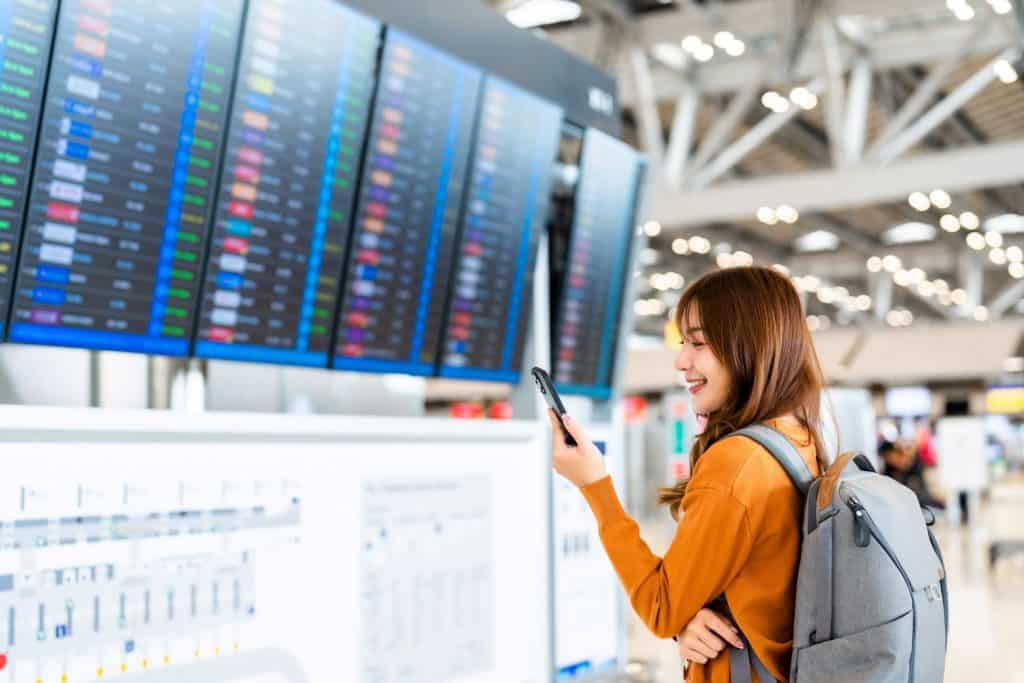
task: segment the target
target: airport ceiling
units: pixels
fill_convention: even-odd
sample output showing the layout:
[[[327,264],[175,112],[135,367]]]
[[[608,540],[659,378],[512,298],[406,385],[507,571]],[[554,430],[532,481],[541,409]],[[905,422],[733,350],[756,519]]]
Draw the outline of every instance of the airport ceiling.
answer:
[[[649,154],[657,183],[647,203],[649,244],[637,280],[638,328],[657,334],[680,284],[711,268],[745,259],[786,266],[807,292],[808,311],[820,325],[973,319],[982,321],[1021,314],[1024,274],[1024,156],[1024,82],[1020,78],[1024,0],[697,0],[666,2],[659,0],[495,0],[491,4],[504,13],[531,4],[579,5],[578,17],[534,29],[567,49],[614,72],[620,84],[625,137]]]

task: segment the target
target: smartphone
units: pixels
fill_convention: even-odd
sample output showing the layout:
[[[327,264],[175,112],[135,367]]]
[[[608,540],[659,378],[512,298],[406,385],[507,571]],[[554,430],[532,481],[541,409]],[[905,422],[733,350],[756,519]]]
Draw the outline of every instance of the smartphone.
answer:
[[[537,386],[539,391],[543,396],[549,407],[553,409],[558,418],[561,429],[566,445],[573,447],[577,446],[577,443],[566,428],[562,417],[566,414],[566,410],[559,396],[549,375],[544,369],[536,366],[532,368],[531,373]]]

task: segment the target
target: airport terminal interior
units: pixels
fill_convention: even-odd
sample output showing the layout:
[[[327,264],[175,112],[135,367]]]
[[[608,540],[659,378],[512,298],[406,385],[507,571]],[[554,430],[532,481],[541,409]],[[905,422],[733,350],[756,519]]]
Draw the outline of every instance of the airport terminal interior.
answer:
[[[576,486],[552,471],[553,434],[532,367],[546,369],[565,409],[596,443],[620,498],[656,554],[665,553],[677,526],[656,492],[691,475],[690,450],[702,428],[686,378],[674,365],[682,341],[673,316],[682,292],[705,273],[756,266],[772,267],[796,288],[825,379],[822,428],[830,458],[851,450],[917,495],[945,557],[949,614],[945,682],[1024,683],[1024,69],[1024,0],[0,0],[0,683],[520,683],[678,683],[685,675],[678,644],[655,636],[635,613],[603,547],[596,519]]]

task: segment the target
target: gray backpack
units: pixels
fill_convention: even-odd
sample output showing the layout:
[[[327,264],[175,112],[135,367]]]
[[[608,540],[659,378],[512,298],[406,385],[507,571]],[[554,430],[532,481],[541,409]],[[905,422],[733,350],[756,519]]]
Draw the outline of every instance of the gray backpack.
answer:
[[[815,480],[795,447],[777,430],[756,424],[733,433],[759,443],[770,452],[805,496],[802,549],[797,583],[791,683],[942,683],[948,635],[948,599],[944,565],[939,547],[929,528],[935,517],[921,507],[913,491],[875,471],[865,456],[849,453],[839,457],[823,476]],[[755,671],[761,683],[774,680],[749,646],[744,650],[730,649],[731,683],[751,683]]]

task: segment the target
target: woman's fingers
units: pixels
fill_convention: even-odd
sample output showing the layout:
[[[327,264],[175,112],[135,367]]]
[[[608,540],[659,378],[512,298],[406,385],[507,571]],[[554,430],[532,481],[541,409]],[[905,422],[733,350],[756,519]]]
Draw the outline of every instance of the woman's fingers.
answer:
[[[708,609],[707,621],[706,623],[710,630],[716,633],[723,638],[733,646],[740,649],[745,649],[738,630],[726,619],[720,615]]]
[[[695,635],[689,635],[682,641],[689,652],[698,654],[708,659],[713,659],[718,655],[719,651],[705,644],[700,638]]]
[[[695,637],[704,645],[713,650],[714,655],[716,655],[726,648],[726,643],[712,632],[710,629],[704,629],[695,633]]]

